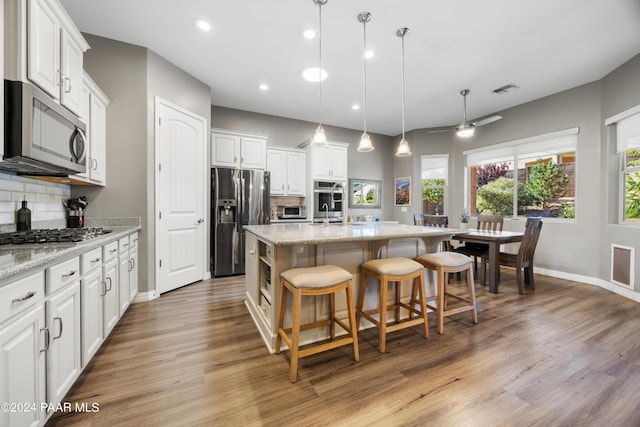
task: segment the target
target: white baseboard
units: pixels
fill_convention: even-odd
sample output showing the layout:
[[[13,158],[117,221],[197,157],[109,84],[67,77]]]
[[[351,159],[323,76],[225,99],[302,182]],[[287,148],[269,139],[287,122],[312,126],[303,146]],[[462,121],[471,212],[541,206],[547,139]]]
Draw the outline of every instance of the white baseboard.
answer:
[[[640,302],[640,294],[631,290],[602,279],[570,273],[547,269],[534,267],[534,273],[548,276],[597,286],[637,302]]]
[[[158,296],[155,291],[143,292],[138,292],[132,302],[134,303],[147,302],[155,299],[159,297]]]

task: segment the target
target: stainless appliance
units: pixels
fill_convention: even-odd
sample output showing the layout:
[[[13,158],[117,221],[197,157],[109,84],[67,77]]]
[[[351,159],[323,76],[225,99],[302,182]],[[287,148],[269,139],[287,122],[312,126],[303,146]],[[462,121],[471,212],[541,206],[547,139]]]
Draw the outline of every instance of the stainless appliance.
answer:
[[[245,238],[244,225],[270,224],[270,175],[268,171],[234,169],[230,168],[211,168],[212,209],[211,216],[212,221],[211,232],[211,270],[214,277],[245,274],[244,246]]]
[[[313,199],[314,213],[313,218],[314,222],[320,222],[328,218],[329,222],[342,222],[344,215],[344,191],[345,183],[339,181],[335,182],[321,181],[314,181],[314,201]]]
[[[278,218],[283,219],[306,219],[307,217],[306,210],[306,206],[290,205],[282,206],[281,212],[278,212]]]
[[[5,96],[4,103],[5,123],[5,153],[4,161],[0,163],[0,169],[21,174],[48,176],[68,176],[86,171],[85,152],[86,141],[85,134],[86,126],[79,118],[35,86],[23,82],[4,80]]]

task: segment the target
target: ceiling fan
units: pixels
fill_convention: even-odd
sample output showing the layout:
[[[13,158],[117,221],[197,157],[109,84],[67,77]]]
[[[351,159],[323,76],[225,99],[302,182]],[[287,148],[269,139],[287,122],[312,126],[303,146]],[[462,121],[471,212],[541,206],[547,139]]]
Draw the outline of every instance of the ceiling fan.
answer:
[[[464,138],[468,138],[472,136],[476,127],[485,125],[496,121],[502,119],[502,116],[498,115],[494,115],[483,119],[472,122],[467,122],[466,111],[466,96],[470,93],[470,89],[464,89],[459,92],[463,97],[463,121],[458,125],[454,128],[430,131],[432,133],[451,131],[455,130],[458,136]]]

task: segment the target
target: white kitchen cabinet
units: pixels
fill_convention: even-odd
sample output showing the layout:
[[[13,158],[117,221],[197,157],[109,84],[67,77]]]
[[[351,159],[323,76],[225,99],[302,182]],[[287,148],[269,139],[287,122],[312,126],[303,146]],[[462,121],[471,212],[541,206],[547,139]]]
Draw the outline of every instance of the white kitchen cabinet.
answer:
[[[102,271],[102,248],[97,248],[80,256],[81,264],[81,272],[82,276],[81,283],[82,329],[82,360],[83,366],[86,366],[93,356],[97,352],[105,338],[103,326],[103,300],[104,289]]]
[[[0,426],[37,426],[43,424],[45,413],[40,410],[40,402],[45,402],[46,384],[46,352],[45,313],[43,304],[39,304],[28,312],[18,316],[7,325],[0,328],[0,383],[0,402],[33,405],[34,410],[16,411],[0,411]]]
[[[14,403],[34,406],[24,411],[0,411],[0,426],[37,426],[43,423],[45,415],[40,409],[40,402],[46,401],[46,353],[50,340],[50,335],[45,324],[45,313],[43,301],[45,293],[45,283],[44,272],[41,271],[0,288],[0,403]]]
[[[130,236],[130,251],[129,258],[130,262],[129,277],[129,282],[130,302],[132,302],[136,296],[138,292],[138,253],[137,238],[138,234],[135,232],[135,244],[134,241],[134,235]]]
[[[266,167],[266,145],[267,137],[240,133],[218,129],[213,129],[211,133],[211,165],[225,167],[249,169],[257,169],[264,170]]]
[[[118,242],[115,241],[103,246],[103,261],[104,263],[102,268],[103,274],[103,334],[105,338],[109,335],[119,320],[120,319],[118,273]]]
[[[343,181],[347,180],[348,148],[348,144],[342,143],[330,142],[328,146],[322,147],[307,145],[309,152],[309,161],[311,176],[313,180],[317,180],[334,181],[338,180]]]
[[[305,196],[306,168],[306,153],[302,150],[292,149],[277,147],[269,147],[267,150],[267,170],[271,173],[270,186],[270,194],[276,196]]]
[[[106,186],[106,110],[109,103],[108,98],[85,71],[83,77],[81,109],[81,117],[86,125],[86,135],[87,143],[85,148],[86,162],[86,172],[73,176],[82,181],[102,186]]]
[[[81,105],[83,66],[83,54],[89,47],[77,28],[70,19],[58,1],[52,0],[28,0],[27,15],[27,73],[29,79],[51,95],[71,111],[79,115],[81,111]]]
[[[47,402],[54,404],[60,403],[75,381],[79,376],[82,369],[81,352],[81,321],[80,284],[76,275],[76,281],[54,295],[47,298],[46,303],[46,322],[50,337],[50,342],[47,354]]]

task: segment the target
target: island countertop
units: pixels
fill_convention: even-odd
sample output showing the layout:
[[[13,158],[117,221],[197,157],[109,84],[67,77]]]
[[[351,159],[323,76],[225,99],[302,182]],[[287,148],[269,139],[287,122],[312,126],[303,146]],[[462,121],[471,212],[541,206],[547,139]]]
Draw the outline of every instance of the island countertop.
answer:
[[[244,226],[244,229],[267,241],[277,245],[289,246],[294,245],[312,245],[324,243],[384,240],[412,237],[418,237],[425,238],[441,236],[449,237],[462,230],[446,228],[400,224],[392,224],[384,223],[348,224],[331,224],[327,226],[320,224],[285,224],[251,225]]]

